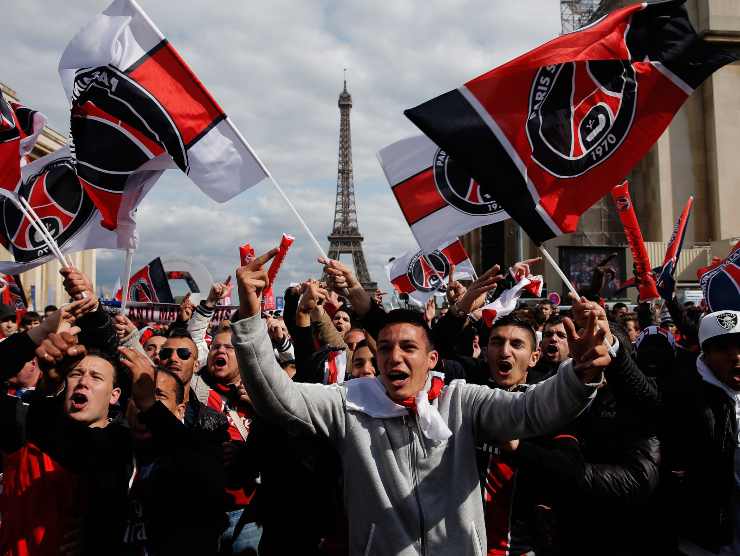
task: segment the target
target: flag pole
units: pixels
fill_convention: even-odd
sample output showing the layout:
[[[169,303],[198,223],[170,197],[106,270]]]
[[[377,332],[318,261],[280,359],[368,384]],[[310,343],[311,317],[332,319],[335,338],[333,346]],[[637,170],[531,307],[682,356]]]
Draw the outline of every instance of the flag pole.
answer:
[[[572,283],[565,274],[555,261],[551,255],[543,245],[539,245],[539,249],[544,257],[553,268],[571,293],[573,293],[576,297],[580,298],[579,294]]]
[[[306,233],[316,248],[322,258],[328,258],[325,252],[311,231],[302,217],[277,181],[258,156],[228,116],[225,120],[238,139],[254,158],[284,201]]]
[[[134,253],[134,248],[127,248],[124,264],[124,279],[122,282],[121,313],[125,316],[128,302],[129,288],[129,284],[131,277],[132,266]]]

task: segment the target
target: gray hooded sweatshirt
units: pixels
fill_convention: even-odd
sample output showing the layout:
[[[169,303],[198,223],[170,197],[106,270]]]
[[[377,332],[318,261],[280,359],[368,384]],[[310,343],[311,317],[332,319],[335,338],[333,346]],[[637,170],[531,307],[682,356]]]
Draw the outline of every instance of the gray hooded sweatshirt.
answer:
[[[233,341],[244,382],[258,415],[289,430],[324,436],[335,446],[342,460],[345,504],[349,520],[350,555],[485,555],[487,550],[484,518],[474,446],[483,442],[492,443],[547,434],[558,430],[585,409],[595,393],[595,388],[583,385],[577,377],[570,362],[565,362],[555,376],[521,393],[512,393],[454,380],[432,403],[452,433],[447,440],[433,441],[423,434],[416,415],[381,417],[383,410],[376,407],[379,380],[375,378],[356,379],[341,385],[331,385],[293,383],[276,361],[264,322],[258,314],[233,324]]]

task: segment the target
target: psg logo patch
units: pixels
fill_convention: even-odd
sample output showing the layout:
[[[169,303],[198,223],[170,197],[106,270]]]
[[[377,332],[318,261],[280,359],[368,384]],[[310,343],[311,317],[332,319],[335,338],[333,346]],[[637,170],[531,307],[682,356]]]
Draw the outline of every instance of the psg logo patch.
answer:
[[[533,160],[552,175],[563,178],[571,178],[581,175],[609,158],[621,145],[631,128],[637,105],[637,83],[634,69],[628,61],[614,60],[574,62],[544,66],[536,73],[531,87],[526,131],[531,148]]]
[[[442,252],[436,250],[423,257],[421,252],[414,255],[409,263],[407,274],[408,278],[417,291],[426,292],[439,290],[443,283],[443,279],[449,274],[450,266],[450,262]]]
[[[719,325],[726,330],[733,330],[737,326],[738,322],[738,318],[736,314],[727,312],[729,313],[720,313],[716,318]]]
[[[488,215],[503,210],[491,194],[456,165],[444,151],[438,150],[435,154],[433,165],[433,174],[436,187],[442,197],[451,205],[462,212],[473,215]]]
[[[94,205],[85,192],[77,176],[73,159],[66,157],[55,160],[43,167],[43,171],[29,177],[23,181],[19,191],[20,195],[27,199],[45,226],[60,245],[64,244],[78,233],[94,214]],[[16,207],[13,203],[4,200],[2,208],[5,228],[5,236],[9,239],[16,262],[27,262],[35,259],[49,248],[35,229]]]

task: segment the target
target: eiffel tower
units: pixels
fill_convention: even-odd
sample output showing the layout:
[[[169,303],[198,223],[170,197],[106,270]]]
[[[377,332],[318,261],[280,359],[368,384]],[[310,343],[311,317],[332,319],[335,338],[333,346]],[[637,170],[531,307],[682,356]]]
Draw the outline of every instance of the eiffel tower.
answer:
[[[371,280],[362,247],[363,236],[359,233],[355,201],[353,178],[350,119],[350,112],[352,105],[352,98],[348,91],[345,77],[343,91],[339,94],[338,105],[340,112],[340,127],[337,187],[333,230],[328,237],[330,243],[328,254],[329,258],[338,260],[341,254],[351,254],[356,275],[365,290],[369,292],[375,292],[377,284]]]

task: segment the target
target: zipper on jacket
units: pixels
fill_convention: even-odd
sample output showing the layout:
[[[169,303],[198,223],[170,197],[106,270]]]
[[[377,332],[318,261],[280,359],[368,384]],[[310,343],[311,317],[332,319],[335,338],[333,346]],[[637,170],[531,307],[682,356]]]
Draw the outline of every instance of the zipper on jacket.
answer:
[[[419,513],[420,531],[420,554],[426,555],[425,529],[424,516],[421,501],[419,495],[419,484],[416,465],[415,466],[416,454],[416,449],[414,436],[411,421],[407,422],[405,416],[403,421],[407,424],[409,435],[410,444],[409,449],[410,453],[409,462],[411,469],[413,481],[413,489]]]

